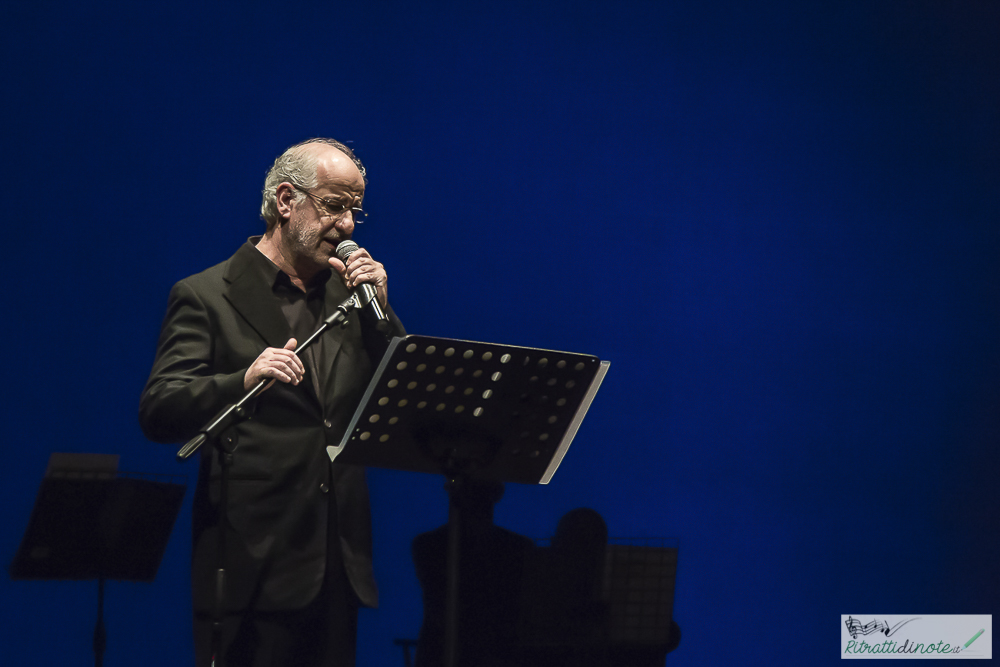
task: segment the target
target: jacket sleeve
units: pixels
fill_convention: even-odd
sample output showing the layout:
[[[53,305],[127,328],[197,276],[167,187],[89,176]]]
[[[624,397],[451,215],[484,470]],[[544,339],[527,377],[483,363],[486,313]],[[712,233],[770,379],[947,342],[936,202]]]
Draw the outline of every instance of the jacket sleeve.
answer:
[[[211,311],[190,285],[181,280],[171,291],[152,370],[140,400],[139,414],[140,426],[148,439],[158,442],[182,442],[194,436],[202,426],[225,406],[238,400],[244,395],[243,380],[246,368],[227,374],[214,373],[213,364],[217,333]]]

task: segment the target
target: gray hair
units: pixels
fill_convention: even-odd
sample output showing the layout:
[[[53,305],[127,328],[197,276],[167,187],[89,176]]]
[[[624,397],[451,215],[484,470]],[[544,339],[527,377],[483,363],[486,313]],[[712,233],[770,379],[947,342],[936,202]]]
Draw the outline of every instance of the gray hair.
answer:
[[[277,223],[279,218],[277,209],[276,190],[281,183],[287,182],[306,190],[317,187],[317,155],[312,151],[302,150],[306,146],[319,143],[333,146],[348,156],[359,170],[366,185],[368,181],[364,166],[351,149],[342,143],[331,138],[312,138],[288,148],[277,158],[267,173],[262,194],[261,217],[267,224],[268,231]],[[306,196],[297,190],[294,195],[294,201],[300,201]]]

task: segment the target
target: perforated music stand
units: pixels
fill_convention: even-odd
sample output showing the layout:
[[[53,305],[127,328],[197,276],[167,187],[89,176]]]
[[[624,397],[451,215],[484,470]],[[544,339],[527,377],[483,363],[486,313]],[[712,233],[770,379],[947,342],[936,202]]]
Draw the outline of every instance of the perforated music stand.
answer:
[[[20,546],[9,571],[12,579],[57,580],[98,580],[98,615],[95,627],[93,648],[97,667],[102,664],[106,638],[103,620],[104,583],[106,579],[151,582],[155,577],[186,490],[186,485],[176,483],[178,476],[118,473],[118,455],[53,453]]]
[[[590,355],[488,343],[410,335],[392,340],[339,446],[327,447],[331,459],[344,463],[446,475],[450,497],[449,514],[448,581],[445,627],[445,667],[453,667],[457,660],[458,561],[461,508],[455,503],[455,490],[467,475],[528,484],[548,484],[565,456],[611,363]]]
[[[333,461],[428,473],[470,473],[507,482],[547,485],[566,454],[611,363],[590,355],[523,347],[411,335],[392,340],[339,446],[327,448]]]

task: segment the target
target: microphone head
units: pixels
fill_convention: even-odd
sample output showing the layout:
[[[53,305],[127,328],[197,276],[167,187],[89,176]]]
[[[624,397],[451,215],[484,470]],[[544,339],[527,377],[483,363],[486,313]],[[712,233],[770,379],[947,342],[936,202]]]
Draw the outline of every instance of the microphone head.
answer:
[[[346,263],[347,260],[351,254],[359,249],[357,243],[351,240],[345,240],[338,244],[336,251],[337,258]]]

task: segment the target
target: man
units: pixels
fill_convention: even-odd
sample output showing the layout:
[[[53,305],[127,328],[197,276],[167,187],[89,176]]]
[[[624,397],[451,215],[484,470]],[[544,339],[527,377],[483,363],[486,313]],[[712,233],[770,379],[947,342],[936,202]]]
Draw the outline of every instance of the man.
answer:
[[[313,139],[290,148],[275,161],[266,178],[261,210],[267,226],[264,236],[249,239],[229,260],[177,283],[171,292],[154,364],[140,402],[140,423],[148,438],[162,442],[184,442],[219,411],[264,379],[273,381],[252,407],[252,418],[236,427],[237,447],[230,456],[228,507],[219,508],[220,454],[214,447],[203,447],[193,510],[194,547],[192,573],[197,665],[208,665],[211,659],[211,632],[220,527],[227,526],[221,663],[227,667],[277,665],[353,665],[358,605],[376,606],[377,592],[372,572],[370,514],[363,468],[331,464],[324,448],[340,442],[386,342],[364,314],[351,314],[348,327],[329,330],[299,357],[293,351],[360,283],[374,284],[379,302],[390,318],[392,334],[403,335],[402,327],[388,306],[386,271],[363,248],[354,252],[345,264],[335,257],[335,246],[352,236],[367,185],[364,168],[349,148],[331,139]]]

